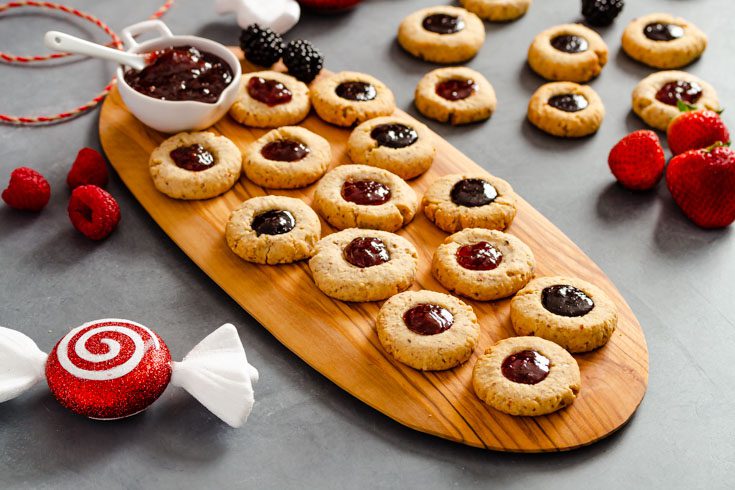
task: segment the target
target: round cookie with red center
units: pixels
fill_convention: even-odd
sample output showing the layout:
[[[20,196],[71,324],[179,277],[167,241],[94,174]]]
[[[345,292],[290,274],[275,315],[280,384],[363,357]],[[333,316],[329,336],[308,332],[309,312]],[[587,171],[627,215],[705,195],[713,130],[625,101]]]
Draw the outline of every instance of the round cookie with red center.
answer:
[[[434,291],[423,290],[421,291],[407,291],[393,296],[384,303],[379,312],[376,323],[379,339],[385,350],[397,360],[411,367],[421,370],[446,370],[463,363],[471,356],[479,340],[479,325],[472,307],[455,297]]]
[[[581,24],[566,24],[552,27],[538,34],[534,39],[528,50],[528,64],[539,76],[552,81],[561,81],[586,82],[599,75],[607,62],[608,56],[608,49],[603,39],[593,30]]]
[[[476,300],[487,301],[499,299],[512,295],[526,285],[534,275],[535,259],[531,250],[524,242],[512,235],[495,230],[476,228],[468,228],[450,236],[439,246],[434,254],[432,266],[432,273],[437,280],[450,291]]]
[[[426,117],[442,122],[448,122],[453,125],[467,124],[484,120],[490,117],[497,107],[497,98],[493,87],[483,75],[476,71],[466,67],[446,67],[433,70],[422,77],[415,90],[415,98],[414,102],[418,110]]]
[[[356,72],[345,71],[318,78],[311,86],[311,101],[318,116],[323,120],[334,125],[348,127],[376,117],[391,115],[395,109],[395,99],[391,90],[381,81],[367,74]]]
[[[543,85],[534,93],[529,102],[527,116],[532,124],[543,131],[554,136],[572,138],[587,136],[596,132],[600,127],[605,115],[605,109],[601,99],[595,91],[588,85],[582,85],[572,82],[552,82]]]
[[[478,359],[473,371],[473,386],[478,397],[495,409],[511,415],[522,416],[537,416],[554,412],[573,403],[581,387],[581,377],[577,362],[568,352],[553,342],[536,337],[514,337],[500,341],[488,349],[485,354]]]
[[[663,13],[653,13],[632,20],[625,30],[622,37],[622,48],[632,58],[647,65],[661,69],[679,68],[688,65],[701,56],[706,48],[708,40],[706,35],[693,24],[684,19]]]
[[[172,371],[170,354],[166,345],[158,335],[143,325],[128,320],[104,319],[87,323],[72,330],[57,343],[47,358],[45,372],[49,388],[60,403],[75,413],[97,419],[117,419],[133,415],[145,409],[160,396],[170,381]]]
[[[230,116],[241,124],[252,127],[267,128],[295,125],[302,121],[309,113],[311,106],[308,86],[290,75],[273,71],[262,71],[243,75],[241,88],[237,99],[231,107],[229,111]]]

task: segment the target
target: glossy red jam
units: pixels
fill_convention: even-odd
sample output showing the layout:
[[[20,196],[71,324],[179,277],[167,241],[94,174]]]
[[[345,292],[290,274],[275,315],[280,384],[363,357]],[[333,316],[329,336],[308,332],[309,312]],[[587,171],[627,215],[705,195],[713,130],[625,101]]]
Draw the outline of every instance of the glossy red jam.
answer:
[[[589,104],[587,100],[584,96],[577,94],[565,94],[561,95],[557,95],[550,98],[548,102],[552,107],[565,112],[577,112],[588,107]]]
[[[589,46],[588,41],[582,37],[574,35],[562,35],[555,37],[551,40],[551,44],[556,50],[568,53],[580,53],[588,50]]]
[[[502,375],[513,382],[517,383],[533,385],[543,381],[548,375],[550,371],[550,360],[538,352],[533,350],[524,350],[506,357],[501,366]]]
[[[660,88],[654,97],[661,102],[670,105],[677,106],[679,99],[690,104],[694,104],[698,101],[702,94],[702,89],[700,85],[695,82],[680,81],[671,82],[667,83]]]
[[[307,156],[310,152],[310,149],[305,145],[303,143],[291,140],[277,140],[279,141],[268,142],[261,150],[261,155],[267,159],[274,161],[293,162],[301,160]]]
[[[296,223],[295,219],[291,212],[284,210],[270,210],[255,216],[251,224],[251,228],[255,231],[257,236],[264,235],[277,235],[287,233],[295,227]]]
[[[440,82],[436,85],[435,90],[436,94],[449,101],[455,101],[465,99],[471,96],[478,88],[476,81],[465,79],[451,79]]]
[[[389,201],[391,197],[391,191],[389,187],[379,182],[368,180],[363,180],[359,181],[347,181],[342,185],[341,194],[346,201],[361,205],[380,205]]]
[[[406,326],[412,331],[421,335],[435,335],[443,332],[447,330],[453,325],[454,319],[452,313],[445,308],[434,304],[420,304],[404,312],[403,319]]]
[[[124,76],[125,82],[136,91],[154,98],[173,101],[195,101],[207,103],[216,103],[222,93],[233,80],[234,75],[228,63],[218,56],[191,46],[181,46],[168,48],[149,53],[148,64],[142,71],[128,70]]]
[[[422,24],[423,28],[428,31],[439,34],[450,34],[458,32],[465,28],[465,22],[459,17],[441,13],[437,13],[428,16],[423,19]]]
[[[594,303],[592,299],[586,295],[583,291],[575,287],[568,285],[554,285],[543,289],[542,294],[542,304],[546,310],[557,315],[569,317],[576,317],[583,316],[590,312],[594,307]]]
[[[684,33],[684,29],[678,25],[658,22],[654,23],[651,23],[645,26],[644,31],[644,35],[649,39],[656,41],[671,41],[683,37]]]
[[[351,241],[344,250],[344,258],[351,264],[360,268],[367,268],[385,263],[390,260],[390,254],[385,244],[381,239],[374,237],[358,237]]]
[[[469,245],[465,245],[459,248],[456,253],[456,259],[458,264],[466,269],[476,271],[486,271],[496,269],[502,261],[503,257],[502,253],[492,245],[486,241],[482,241],[477,243]]]
[[[418,139],[418,133],[412,128],[403,124],[393,123],[391,124],[382,124],[377,126],[371,131],[370,136],[377,142],[379,146],[383,146],[395,149],[407,147],[415,143]]]
[[[375,99],[377,95],[377,91],[373,85],[369,83],[358,81],[350,81],[342,83],[336,87],[335,91],[338,96],[344,99],[361,102],[362,101],[369,101]]]
[[[211,168],[215,163],[215,159],[211,152],[199,144],[176,148],[170,152],[170,156],[177,166],[186,170],[193,171],[202,171]]]
[[[464,179],[457,182],[452,188],[450,192],[450,197],[453,202],[458,205],[468,207],[476,207],[486,205],[491,203],[498,197],[497,190],[488,182],[481,179]]]
[[[287,103],[292,100],[292,93],[285,85],[278,81],[255,76],[249,79],[247,86],[248,94],[254,99],[271,107]]]

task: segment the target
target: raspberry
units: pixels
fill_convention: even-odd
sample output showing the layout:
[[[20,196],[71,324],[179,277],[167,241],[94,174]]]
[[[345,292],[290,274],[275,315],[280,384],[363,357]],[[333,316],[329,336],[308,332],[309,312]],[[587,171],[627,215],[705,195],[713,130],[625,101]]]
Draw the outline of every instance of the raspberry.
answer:
[[[83,185],[75,188],[72,192],[68,207],[69,217],[74,227],[87,237],[93,240],[100,240],[108,236],[116,227],[120,219],[120,211],[117,201],[108,193],[96,185]]]
[[[71,190],[82,185],[95,185],[103,188],[108,183],[108,173],[105,161],[101,154],[95,150],[90,148],[82,148],[78,153],[76,158],[67,176],[67,184]]]
[[[268,67],[277,62],[281,57],[283,50],[283,41],[280,35],[279,35],[267,27],[263,28],[256,24],[251,24],[241,32],[240,39],[240,45],[247,60],[257,65]]]
[[[599,26],[603,26],[610,25],[622,10],[624,6],[624,0],[582,0],[582,14],[587,21],[592,25]]]
[[[283,54],[283,61],[291,75],[305,83],[309,83],[318,75],[322,68],[324,63],[324,57],[309,41],[303,40],[296,40],[290,42],[286,47]]]
[[[12,171],[8,186],[2,193],[2,199],[11,207],[19,210],[30,211],[40,211],[45,207],[50,198],[50,187],[48,181],[39,172],[27,167],[20,167]]]

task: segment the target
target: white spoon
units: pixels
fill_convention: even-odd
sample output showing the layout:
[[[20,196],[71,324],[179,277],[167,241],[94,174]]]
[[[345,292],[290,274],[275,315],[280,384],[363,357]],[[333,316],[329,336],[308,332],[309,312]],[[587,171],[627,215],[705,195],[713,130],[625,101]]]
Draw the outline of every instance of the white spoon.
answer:
[[[44,37],[44,42],[47,47],[54,50],[74,53],[113,61],[133,68],[139,71],[143,69],[147,66],[147,57],[143,55],[130,53],[90,42],[80,38],[71,35],[56,31],[48,31]]]

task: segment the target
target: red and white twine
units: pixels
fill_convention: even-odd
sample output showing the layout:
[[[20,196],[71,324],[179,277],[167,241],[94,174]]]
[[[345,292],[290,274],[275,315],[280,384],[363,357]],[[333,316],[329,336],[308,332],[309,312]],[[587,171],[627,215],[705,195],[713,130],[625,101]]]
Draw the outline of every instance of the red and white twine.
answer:
[[[121,50],[123,46],[119,37],[108,25],[98,18],[86,12],[60,4],[49,2],[27,0],[10,2],[5,4],[0,4],[0,14],[15,8],[35,8],[55,10],[78,17],[95,25],[112,39],[109,45]],[[89,101],[71,110],[52,115],[32,116],[17,116],[0,113],[0,122],[17,125],[29,125],[50,123],[72,118],[90,110],[99,104],[109,92],[115,83],[114,77],[105,87],[105,88]],[[0,61],[7,63],[27,64],[58,59],[70,56],[73,53],[55,53],[44,55],[19,56],[0,51]],[[176,0],[166,0],[164,4],[148,18],[152,19],[159,18],[171,8]]]

